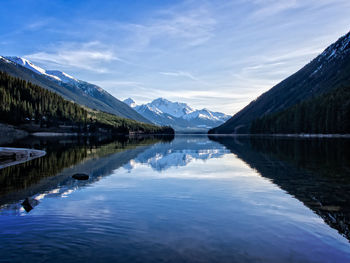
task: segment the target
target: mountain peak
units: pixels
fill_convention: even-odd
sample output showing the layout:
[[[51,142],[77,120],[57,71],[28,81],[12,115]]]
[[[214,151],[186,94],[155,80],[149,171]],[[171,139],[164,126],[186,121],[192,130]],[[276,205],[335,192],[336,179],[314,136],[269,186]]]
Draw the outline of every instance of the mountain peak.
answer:
[[[149,104],[165,104],[170,103],[172,102],[164,98],[160,97],[160,98],[155,99]]]
[[[307,100],[341,87],[346,87],[350,85],[349,71],[350,65],[350,31],[347,34],[341,37],[335,42],[328,47],[318,56],[309,63],[296,72],[279,83],[250,103],[236,114],[224,124],[209,131],[211,133],[249,133],[252,123],[263,116],[267,116],[274,113],[280,112]]]
[[[350,51],[350,32],[347,33],[347,34],[341,37],[334,43],[327,47],[321,55],[316,58],[318,61],[319,62],[324,59],[327,61],[329,61],[342,56],[346,54],[346,53]]]
[[[123,101],[123,102],[129,106],[133,108],[134,107],[136,107],[136,105],[135,101],[131,98],[130,97],[126,99]]]
[[[177,102],[173,102],[168,100],[164,98],[157,98],[149,103],[133,107],[136,111],[145,117],[149,119],[154,123],[160,125],[168,125],[174,128],[179,130],[194,129],[205,129],[213,127],[221,124],[231,116],[229,116],[223,113],[216,112],[212,112],[207,109],[197,110],[192,108],[185,103]],[[123,101],[129,105],[134,101],[130,98]]]
[[[62,81],[59,77],[53,74],[48,73],[48,71],[34,64],[30,61],[24,58],[15,56],[6,56],[4,58],[14,63],[22,66],[33,71],[33,72],[37,73],[41,75],[44,75],[57,81]]]
[[[57,70],[46,70],[37,66],[28,60],[24,58],[12,56],[13,57],[4,57],[0,56],[0,64],[1,70],[8,73],[13,76],[21,78],[47,89],[55,92],[66,99],[90,108],[106,112],[125,118],[132,119],[146,123],[151,123],[151,122],[110,94],[98,86],[75,78],[64,72]]]
[[[7,63],[11,63],[11,61],[2,56],[0,56],[0,59]]]
[[[5,58],[8,60],[27,68],[35,72],[36,73],[43,75],[47,75],[46,72],[46,70],[36,65],[35,65],[30,61],[24,58],[15,56],[6,56]]]
[[[173,102],[163,98],[158,98],[147,104],[150,108],[156,109],[158,112],[162,112],[171,115],[175,117],[181,117],[193,111],[192,107],[191,109],[186,103]]]

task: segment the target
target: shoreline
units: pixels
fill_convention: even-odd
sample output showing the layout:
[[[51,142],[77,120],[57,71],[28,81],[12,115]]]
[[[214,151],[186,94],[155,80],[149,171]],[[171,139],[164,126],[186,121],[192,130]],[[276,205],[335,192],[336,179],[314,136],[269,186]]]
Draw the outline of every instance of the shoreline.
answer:
[[[46,152],[41,150],[32,149],[24,148],[2,147],[0,147],[0,169],[26,162],[46,155]]]
[[[173,135],[176,133],[170,134],[172,133],[156,133],[139,131],[126,133],[115,133],[107,131],[88,132],[84,132],[70,131],[66,129],[61,129],[57,128],[53,129],[49,129],[45,128],[41,129],[28,129],[23,126],[16,126],[4,123],[0,123],[0,146],[29,136],[42,137],[53,137],[57,136],[67,137],[74,136],[72,137],[85,136],[124,136],[155,135]]]
[[[206,134],[209,136],[213,136],[213,137],[217,136],[226,137],[278,137],[297,138],[350,138],[350,134]]]

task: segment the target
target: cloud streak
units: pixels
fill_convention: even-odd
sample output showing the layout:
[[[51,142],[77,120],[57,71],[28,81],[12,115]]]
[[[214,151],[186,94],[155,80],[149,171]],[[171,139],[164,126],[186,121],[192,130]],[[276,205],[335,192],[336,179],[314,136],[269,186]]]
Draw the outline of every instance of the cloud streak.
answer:
[[[107,71],[104,64],[101,68],[101,64],[120,60],[111,50],[107,50],[102,47],[104,46],[97,42],[91,42],[87,43],[81,44],[70,43],[66,43],[57,49],[50,52],[39,52],[31,54],[25,55],[24,57],[30,60],[36,61],[52,65],[58,65],[65,68],[73,67],[74,68],[83,69],[100,73],[103,73]]]
[[[308,62],[334,41],[349,30],[350,18],[349,14],[350,0],[279,0],[241,0],[195,1],[191,0],[169,1],[141,1],[133,5],[124,1],[108,1],[103,3],[96,0],[91,0],[89,6],[82,0],[70,1],[71,8],[67,11],[67,2],[48,1],[35,6],[24,3],[16,8],[16,14],[12,13],[11,1],[5,1],[0,10],[1,36],[0,48],[4,55],[16,55],[23,56],[45,68],[63,70],[76,77],[99,85],[118,98],[132,97],[143,103],[159,97],[187,102],[196,107],[220,110],[228,114],[233,114],[250,101],[296,71]],[[53,10],[49,18],[46,10]]]

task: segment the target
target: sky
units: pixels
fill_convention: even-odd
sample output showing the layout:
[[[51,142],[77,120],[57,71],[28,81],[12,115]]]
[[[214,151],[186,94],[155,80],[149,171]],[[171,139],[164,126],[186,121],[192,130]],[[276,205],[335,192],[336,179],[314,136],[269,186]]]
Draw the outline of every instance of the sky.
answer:
[[[21,56],[44,68],[61,70],[79,79],[97,84],[119,99],[133,98],[137,104],[146,103],[156,98],[161,97],[174,101],[185,102],[197,109],[206,108],[232,115],[263,93],[308,63],[328,46],[350,30],[350,0],[238,0],[234,1],[226,0],[207,1],[203,0],[137,0],[133,1],[67,0],[2,0],[0,11],[0,56]]]

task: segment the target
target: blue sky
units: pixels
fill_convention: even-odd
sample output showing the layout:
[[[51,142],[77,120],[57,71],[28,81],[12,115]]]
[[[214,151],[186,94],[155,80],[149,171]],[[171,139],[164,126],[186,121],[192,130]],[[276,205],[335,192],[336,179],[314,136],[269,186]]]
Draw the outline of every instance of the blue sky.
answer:
[[[161,96],[171,100],[185,102],[196,108],[207,108],[233,114],[259,95],[302,67],[329,45],[350,30],[350,0],[333,1],[323,0],[282,0],[188,1],[145,0],[141,1],[78,1],[7,0],[1,2],[0,15],[0,55],[15,55],[24,57],[47,69],[60,69],[80,79],[97,84],[121,100],[131,96],[138,103],[144,103]]]

